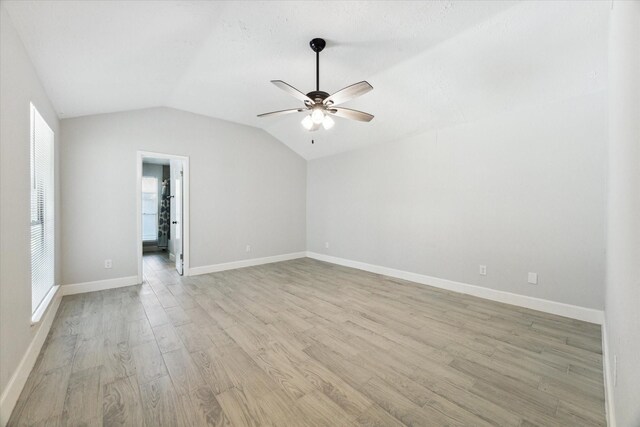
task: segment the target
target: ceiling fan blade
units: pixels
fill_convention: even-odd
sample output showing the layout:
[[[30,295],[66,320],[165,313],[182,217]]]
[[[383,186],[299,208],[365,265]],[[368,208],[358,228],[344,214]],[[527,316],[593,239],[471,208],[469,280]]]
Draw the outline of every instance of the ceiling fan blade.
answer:
[[[279,80],[272,80],[271,82],[278,87],[296,98],[302,101],[306,104],[310,104],[312,105],[316,102],[309,97],[303,93],[292,86],[283,81]]]
[[[290,109],[271,112],[261,114],[257,115],[257,117],[261,117],[278,116],[283,115],[300,112],[307,111],[307,109],[303,108],[298,108],[296,109]]]
[[[374,117],[374,116],[368,113],[346,108],[340,107],[335,108],[328,108],[326,111],[336,116],[348,119],[366,122],[370,122]]]
[[[363,81],[351,85],[342,89],[331,95],[322,102],[328,107],[340,104],[362,95],[372,90],[373,88],[367,81]]]

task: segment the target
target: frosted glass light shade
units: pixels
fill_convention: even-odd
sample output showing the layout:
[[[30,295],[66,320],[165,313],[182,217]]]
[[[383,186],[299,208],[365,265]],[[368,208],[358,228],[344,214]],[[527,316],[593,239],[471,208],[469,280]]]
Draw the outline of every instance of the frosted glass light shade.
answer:
[[[302,126],[307,130],[311,130],[314,125],[311,115],[306,115],[301,122]]]
[[[318,109],[316,109],[312,112],[311,117],[311,118],[315,124],[321,124],[323,121],[325,117],[325,116],[322,110]]]
[[[327,114],[323,120],[322,124],[325,130],[327,130],[331,129],[334,125],[335,123],[333,119],[328,115]]]

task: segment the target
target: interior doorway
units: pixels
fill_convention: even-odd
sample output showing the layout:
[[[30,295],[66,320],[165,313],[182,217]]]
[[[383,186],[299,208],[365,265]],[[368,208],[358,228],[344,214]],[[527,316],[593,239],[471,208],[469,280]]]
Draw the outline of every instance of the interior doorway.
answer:
[[[189,157],[160,153],[137,151],[137,231],[138,281],[142,283],[146,275],[168,274],[189,275]]]

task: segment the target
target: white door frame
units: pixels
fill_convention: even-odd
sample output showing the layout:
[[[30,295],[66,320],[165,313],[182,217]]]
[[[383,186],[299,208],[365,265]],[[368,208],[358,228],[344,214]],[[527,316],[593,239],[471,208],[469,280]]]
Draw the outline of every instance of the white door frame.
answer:
[[[190,276],[189,262],[190,250],[189,235],[190,237],[189,192],[189,157],[162,153],[143,151],[137,151],[136,200],[136,211],[137,215],[136,220],[136,249],[138,265],[138,283],[143,283],[143,256],[142,225],[142,205],[141,196],[143,162],[143,158],[170,159],[181,160],[183,163],[183,244],[183,276]]]

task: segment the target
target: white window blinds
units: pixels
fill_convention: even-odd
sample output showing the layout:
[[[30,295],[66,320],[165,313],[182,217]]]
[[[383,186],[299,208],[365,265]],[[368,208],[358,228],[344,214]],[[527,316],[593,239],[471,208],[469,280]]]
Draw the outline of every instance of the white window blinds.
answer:
[[[32,313],[36,310],[54,284],[54,186],[54,133],[31,103],[31,231],[31,262],[32,284]]]

